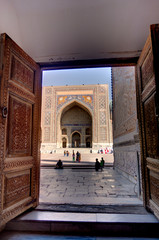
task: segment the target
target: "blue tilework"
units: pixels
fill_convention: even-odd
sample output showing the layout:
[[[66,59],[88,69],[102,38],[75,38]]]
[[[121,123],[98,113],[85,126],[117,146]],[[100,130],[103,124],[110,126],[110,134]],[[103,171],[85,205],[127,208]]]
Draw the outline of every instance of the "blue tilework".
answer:
[[[91,103],[84,101],[86,100],[82,97],[85,96],[86,95],[84,95],[68,95],[64,102],[63,102],[60,104],[58,104],[58,101],[60,97],[66,97],[62,95],[58,95],[57,98],[57,111],[63,106],[67,103],[72,102],[72,100],[78,100],[80,102],[84,104],[88,107],[93,111],[93,104],[94,106],[93,101],[93,95],[87,95],[86,96],[91,97],[91,101],[92,99]]]

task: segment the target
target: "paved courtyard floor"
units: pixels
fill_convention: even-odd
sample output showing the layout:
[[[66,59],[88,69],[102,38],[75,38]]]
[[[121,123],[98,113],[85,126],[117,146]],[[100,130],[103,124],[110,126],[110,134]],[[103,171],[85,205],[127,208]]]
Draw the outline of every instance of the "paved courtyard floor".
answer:
[[[103,171],[96,172],[95,169],[88,168],[84,169],[76,168],[66,168],[59,170],[52,167],[41,167],[40,194],[40,203],[59,204],[87,204],[102,205],[125,204],[142,205],[142,201],[138,199],[137,194],[137,186],[118,173],[111,167],[105,167]]]

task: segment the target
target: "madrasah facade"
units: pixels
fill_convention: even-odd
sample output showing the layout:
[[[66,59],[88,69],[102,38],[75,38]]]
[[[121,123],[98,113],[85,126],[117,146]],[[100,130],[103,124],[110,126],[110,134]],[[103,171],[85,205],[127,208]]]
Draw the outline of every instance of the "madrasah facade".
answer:
[[[109,90],[107,84],[93,85],[59,86],[51,86],[43,87],[42,92],[42,138],[41,151],[44,153],[54,151],[58,151],[58,149],[75,148],[88,148],[94,151],[99,149],[108,147],[112,147],[113,138],[112,137],[112,124],[111,113],[109,103]]]

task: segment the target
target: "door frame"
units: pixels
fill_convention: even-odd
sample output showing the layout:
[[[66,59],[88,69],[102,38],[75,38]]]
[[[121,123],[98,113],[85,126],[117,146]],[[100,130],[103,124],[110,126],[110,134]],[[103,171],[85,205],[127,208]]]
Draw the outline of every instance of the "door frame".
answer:
[[[45,70],[66,69],[81,68],[85,68],[104,67],[117,67],[128,66],[132,66],[136,67],[137,65],[138,57],[136,57],[134,58],[113,59],[102,59],[88,60],[74,61],[64,62],[46,63],[37,63],[40,67],[41,71]],[[140,133],[140,144],[141,152],[142,154],[143,143],[142,136]],[[145,187],[146,183],[144,181],[143,184],[143,191],[145,197]],[[142,163],[141,169],[143,174],[145,171],[145,169]],[[139,115],[137,111],[137,115],[139,122],[141,120]],[[144,198],[144,202],[146,206],[146,198]],[[40,87],[42,91],[42,87],[40,85],[39,89],[40,91]],[[0,76],[2,72],[0,69]],[[140,107],[139,109],[138,111],[140,111]],[[40,143],[40,139],[39,137],[39,141]],[[39,164],[39,168],[40,170],[40,166]],[[136,94],[137,96],[137,91]],[[138,107],[138,102],[137,105]]]

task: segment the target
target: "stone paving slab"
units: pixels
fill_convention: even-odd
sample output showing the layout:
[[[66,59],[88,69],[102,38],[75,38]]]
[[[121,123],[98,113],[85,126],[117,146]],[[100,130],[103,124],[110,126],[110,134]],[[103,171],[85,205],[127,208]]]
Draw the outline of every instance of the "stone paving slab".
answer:
[[[116,204],[121,205],[125,204],[142,205],[142,201],[138,199],[137,194],[137,186],[121,175],[112,168],[105,168],[104,171],[96,171],[91,169],[86,171],[81,171],[73,169],[65,169],[59,170],[52,168],[41,168],[41,173],[40,196],[40,203],[59,204],[83,204],[90,205],[88,204],[101,205],[111,205]]]

